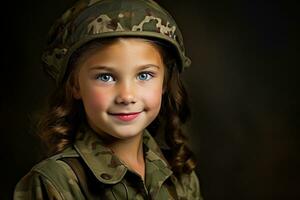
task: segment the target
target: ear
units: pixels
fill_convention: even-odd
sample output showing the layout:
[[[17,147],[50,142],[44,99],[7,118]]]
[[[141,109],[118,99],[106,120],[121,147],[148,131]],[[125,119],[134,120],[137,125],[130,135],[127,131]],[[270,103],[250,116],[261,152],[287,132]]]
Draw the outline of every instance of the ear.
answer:
[[[162,94],[164,94],[165,93],[167,88],[165,84],[163,86]]]
[[[79,88],[78,88],[74,86],[73,88],[72,86],[72,94],[74,98],[78,100],[81,99],[80,91]]]
[[[72,89],[72,94],[74,98],[78,100],[81,99],[80,91],[79,87],[73,86]]]
[[[162,94],[166,94],[165,93],[167,90],[167,83],[166,78],[164,78],[162,88]]]
[[[81,99],[80,89],[79,84],[77,81],[72,87],[72,95],[74,98],[78,100]]]

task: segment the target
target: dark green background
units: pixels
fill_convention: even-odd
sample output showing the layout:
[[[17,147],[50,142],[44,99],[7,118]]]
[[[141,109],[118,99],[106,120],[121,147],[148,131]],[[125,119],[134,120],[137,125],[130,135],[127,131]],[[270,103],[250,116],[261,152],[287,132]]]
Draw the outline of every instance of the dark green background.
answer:
[[[299,95],[299,37],[298,32],[299,26],[297,5],[286,1],[279,3],[255,0],[243,1],[160,0],[161,4],[174,15],[183,33],[188,54],[193,62],[192,67],[185,72],[183,76],[189,91],[193,115],[188,127],[191,147],[197,155],[199,165],[198,171],[205,200],[237,200],[300,199],[300,174]],[[50,26],[61,13],[75,1],[71,0],[28,0],[26,1],[13,1],[7,5],[2,3],[1,52],[2,62],[1,69],[1,176],[0,199],[11,199],[14,185],[42,157],[38,141],[33,135],[31,122],[35,117],[35,111],[41,109],[52,88],[51,83],[42,72],[40,64],[40,55]]]

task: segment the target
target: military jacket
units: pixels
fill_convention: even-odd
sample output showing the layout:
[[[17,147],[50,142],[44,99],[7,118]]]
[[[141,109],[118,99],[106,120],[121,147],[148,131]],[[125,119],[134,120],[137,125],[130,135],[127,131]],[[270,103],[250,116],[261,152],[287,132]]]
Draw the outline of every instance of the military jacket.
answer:
[[[32,168],[29,173],[22,178],[15,188],[14,196],[14,200],[33,200],[37,199],[66,200],[74,200],[89,199],[84,194],[79,184],[78,178],[72,169],[67,163],[63,161],[63,158],[81,158],[87,167],[86,169],[96,181],[93,185],[99,192],[99,199],[112,200],[124,200],[161,199],[202,200],[198,179],[195,172],[188,174],[184,174],[177,178],[173,175],[169,165],[162,154],[159,147],[150,134],[145,130],[143,134],[143,143],[145,162],[145,181],[136,173],[128,168],[110,149],[105,146],[97,134],[89,128],[81,128],[76,137],[74,144],[60,153],[42,161]]]

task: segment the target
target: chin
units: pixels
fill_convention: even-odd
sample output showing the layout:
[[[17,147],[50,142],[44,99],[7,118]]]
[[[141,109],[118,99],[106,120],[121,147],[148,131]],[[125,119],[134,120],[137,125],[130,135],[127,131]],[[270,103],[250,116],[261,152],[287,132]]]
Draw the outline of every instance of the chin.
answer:
[[[119,139],[127,139],[138,136],[139,135],[144,131],[140,130],[142,131],[132,131],[132,128],[131,131],[129,131],[130,129],[125,131],[124,130],[120,132],[119,131],[115,132],[112,134],[110,135],[112,136]]]

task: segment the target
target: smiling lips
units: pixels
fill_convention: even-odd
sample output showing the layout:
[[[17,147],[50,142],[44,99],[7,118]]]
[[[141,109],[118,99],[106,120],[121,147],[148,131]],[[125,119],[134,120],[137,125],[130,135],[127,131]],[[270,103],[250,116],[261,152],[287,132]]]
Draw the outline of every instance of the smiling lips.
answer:
[[[126,122],[134,120],[141,112],[134,112],[130,113],[112,113],[111,115],[122,121],[126,121]]]

